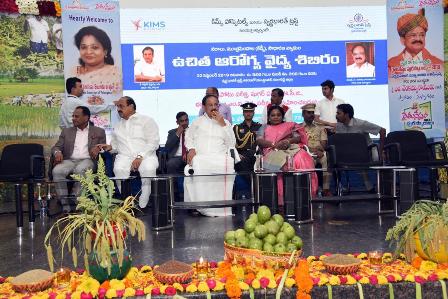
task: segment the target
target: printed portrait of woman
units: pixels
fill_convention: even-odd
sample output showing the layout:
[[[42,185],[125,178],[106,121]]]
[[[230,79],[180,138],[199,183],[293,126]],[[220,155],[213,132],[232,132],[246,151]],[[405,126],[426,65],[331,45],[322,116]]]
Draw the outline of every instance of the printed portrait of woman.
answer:
[[[122,89],[122,78],[121,67],[114,64],[114,59],[112,56],[112,46],[110,38],[105,31],[94,26],[88,26],[80,29],[74,37],[74,42],[79,51],[79,64],[72,70],[72,76],[77,77],[81,80],[86,94],[96,94],[100,90],[105,94],[111,94],[120,93]],[[95,100],[100,102],[100,99]]]

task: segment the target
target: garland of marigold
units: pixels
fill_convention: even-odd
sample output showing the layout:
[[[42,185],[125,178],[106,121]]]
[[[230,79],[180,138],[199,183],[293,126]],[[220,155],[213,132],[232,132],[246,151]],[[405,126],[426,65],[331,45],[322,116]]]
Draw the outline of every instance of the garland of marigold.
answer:
[[[236,275],[232,272],[231,268],[232,264],[226,261],[227,262],[224,262],[219,265],[216,273],[217,277],[221,278],[225,278],[225,287],[227,296],[232,299],[238,299],[242,296],[242,291],[239,285],[239,281],[237,280]]]
[[[309,266],[307,260],[301,259],[303,260],[300,260],[297,266],[294,270],[294,275],[297,287],[296,299],[311,299],[311,291],[313,287],[313,282],[310,275],[309,270]]]

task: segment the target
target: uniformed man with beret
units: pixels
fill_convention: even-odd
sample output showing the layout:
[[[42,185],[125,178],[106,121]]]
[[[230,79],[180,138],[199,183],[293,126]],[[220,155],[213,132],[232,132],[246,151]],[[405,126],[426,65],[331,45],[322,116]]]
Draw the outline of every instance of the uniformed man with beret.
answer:
[[[325,152],[325,149],[327,145],[327,134],[324,126],[316,123],[314,120],[314,112],[317,105],[313,103],[309,103],[301,107],[304,121],[301,125],[303,126],[307,134],[308,138],[308,145],[309,149],[315,156],[315,163],[320,163],[322,166],[322,168],[327,168],[327,160]],[[330,183],[331,173],[327,172],[323,172],[323,188],[322,192],[323,196],[331,196],[330,187]]]
[[[234,132],[236,139],[236,148],[240,156],[241,161],[235,165],[235,171],[251,171],[253,170],[256,158],[255,159],[256,147],[256,132],[261,126],[261,124],[253,121],[256,104],[248,102],[239,106],[243,108],[244,121],[241,123],[233,127]]]

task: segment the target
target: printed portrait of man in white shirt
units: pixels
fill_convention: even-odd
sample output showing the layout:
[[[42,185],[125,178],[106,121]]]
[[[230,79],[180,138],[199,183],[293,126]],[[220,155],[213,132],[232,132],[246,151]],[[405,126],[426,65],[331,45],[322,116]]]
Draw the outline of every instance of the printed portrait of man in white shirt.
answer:
[[[134,54],[134,82],[165,82],[164,52],[164,45],[140,45],[138,46],[134,46],[133,50]]]
[[[374,57],[374,42],[360,42],[356,43],[346,43],[347,65],[347,78],[368,77],[375,77],[375,66],[373,65]]]

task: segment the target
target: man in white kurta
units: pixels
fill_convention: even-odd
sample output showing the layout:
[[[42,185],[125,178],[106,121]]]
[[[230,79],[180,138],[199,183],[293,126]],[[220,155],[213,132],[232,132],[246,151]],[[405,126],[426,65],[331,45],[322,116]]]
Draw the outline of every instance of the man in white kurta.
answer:
[[[202,102],[205,113],[194,121],[190,127],[186,132],[185,139],[186,146],[188,150],[187,161],[194,171],[194,177],[185,177],[184,184],[184,202],[232,200],[232,192],[235,175],[207,176],[197,176],[195,175],[216,174],[226,174],[234,172],[234,160],[229,154],[229,149],[234,147],[236,142],[232,129],[232,125],[220,114],[218,110],[219,104],[218,99],[212,95],[206,95]],[[206,216],[232,216],[231,208],[209,208],[197,210],[202,214]]]
[[[157,125],[153,119],[147,116],[136,113],[136,104],[132,98],[124,96],[116,103],[117,111],[121,118],[119,122],[114,128],[110,145],[101,145],[104,150],[111,150],[117,153],[114,163],[114,173],[116,177],[123,178],[128,177],[131,171],[139,171],[142,183],[142,191],[139,200],[139,204],[140,208],[145,208],[148,203],[151,190],[151,181],[150,177],[156,176],[156,170],[158,166],[158,160],[156,155],[156,151],[159,146],[159,130]]]

